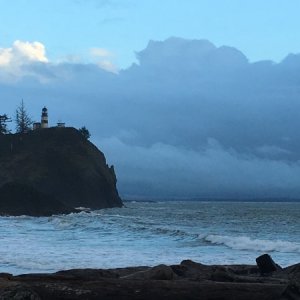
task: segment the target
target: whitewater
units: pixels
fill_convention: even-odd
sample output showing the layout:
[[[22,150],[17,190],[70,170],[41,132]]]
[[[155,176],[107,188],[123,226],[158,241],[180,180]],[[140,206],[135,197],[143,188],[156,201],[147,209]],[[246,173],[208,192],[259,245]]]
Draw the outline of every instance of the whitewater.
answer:
[[[169,264],[177,264],[186,259],[190,259],[206,264],[255,264],[255,258],[264,253],[270,253],[275,261],[281,265],[286,266],[300,262],[300,203],[214,202],[181,201],[137,202],[125,202],[125,207],[73,214],[48,217],[0,217],[0,272],[9,272],[15,274],[29,273],[54,272],[59,270],[75,268],[110,268],[147,265],[152,266],[162,263]]]

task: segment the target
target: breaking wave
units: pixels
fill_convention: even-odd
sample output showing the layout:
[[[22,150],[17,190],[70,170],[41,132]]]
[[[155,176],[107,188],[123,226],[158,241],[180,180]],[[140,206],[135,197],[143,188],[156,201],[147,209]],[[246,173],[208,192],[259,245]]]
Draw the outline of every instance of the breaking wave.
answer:
[[[278,240],[270,241],[272,240],[256,239],[252,239],[248,237],[244,236],[240,236],[236,237],[232,236],[227,236],[215,235],[211,234],[203,237],[204,240],[213,244],[220,245],[224,245],[230,248],[238,250],[249,250],[269,252],[277,252],[300,253],[300,243]]]

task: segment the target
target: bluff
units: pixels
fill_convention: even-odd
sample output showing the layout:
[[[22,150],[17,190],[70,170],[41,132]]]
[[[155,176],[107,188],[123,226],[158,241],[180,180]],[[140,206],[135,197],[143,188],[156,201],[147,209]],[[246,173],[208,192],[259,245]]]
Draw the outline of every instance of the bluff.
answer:
[[[68,211],[72,211],[77,207],[88,207],[92,209],[97,209],[115,207],[121,207],[122,203],[116,188],[116,177],[113,166],[108,167],[104,154],[97,147],[90,142],[75,128],[50,128],[33,131],[25,134],[18,134],[0,135],[0,214],[22,215],[22,206],[26,205],[23,214],[35,215],[39,213],[33,213],[35,206],[43,207],[47,205],[49,213],[40,213],[46,215],[52,213],[64,213]],[[7,200],[9,203],[9,211],[5,210]],[[29,206],[32,199],[32,214]],[[13,204],[15,203],[16,210],[14,214]]]

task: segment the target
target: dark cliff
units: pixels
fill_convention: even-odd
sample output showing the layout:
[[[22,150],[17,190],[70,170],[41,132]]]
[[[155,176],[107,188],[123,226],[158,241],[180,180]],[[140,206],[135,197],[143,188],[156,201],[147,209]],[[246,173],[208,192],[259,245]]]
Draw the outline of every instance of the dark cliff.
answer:
[[[27,186],[29,190],[35,189],[34,195],[44,195],[48,199],[54,199],[53,204],[58,201],[71,210],[75,207],[88,207],[93,209],[97,209],[122,206],[122,202],[118,194],[116,187],[116,177],[113,167],[109,167],[102,152],[97,149],[97,147],[83,137],[79,131],[73,128],[50,128],[30,132],[25,134],[0,135],[0,202],[5,200],[1,195],[1,191],[9,182],[18,185]],[[6,205],[2,203],[1,208]],[[7,187],[5,190],[7,195]]]

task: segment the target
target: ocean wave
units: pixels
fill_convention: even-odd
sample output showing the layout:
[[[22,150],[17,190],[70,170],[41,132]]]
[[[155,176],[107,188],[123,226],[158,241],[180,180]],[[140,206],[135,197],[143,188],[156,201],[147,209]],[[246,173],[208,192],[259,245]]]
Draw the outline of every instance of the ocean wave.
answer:
[[[209,234],[205,236],[200,236],[200,238],[210,243],[218,245],[224,245],[230,248],[238,250],[249,250],[271,252],[281,252],[296,253],[300,253],[300,243],[293,242],[280,240],[251,239],[251,238],[244,236],[225,236]]]
[[[190,236],[194,236],[182,230],[176,229],[172,229],[160,227],[156,227],[155,229],[154,227],[151,231],[154,233],[165,235],[179,237],[186,237]]]
[[[153,236],[153,238],[156,236],[160,236],[165,237],[174,238],[177,240],[191,239],[198,240],[200,235],[196,234],[190,233],[182,229],[163,226],[158,226],[157,227],[156,222],[151,222],[149,219],[148,222],[142,222],[136,221],[129,224],[123,224],[122,227],[130,232],[141,233],[143,236],[145,233],[149,236]]]

